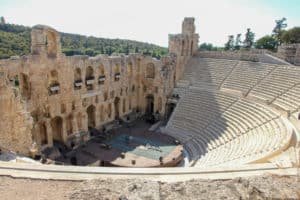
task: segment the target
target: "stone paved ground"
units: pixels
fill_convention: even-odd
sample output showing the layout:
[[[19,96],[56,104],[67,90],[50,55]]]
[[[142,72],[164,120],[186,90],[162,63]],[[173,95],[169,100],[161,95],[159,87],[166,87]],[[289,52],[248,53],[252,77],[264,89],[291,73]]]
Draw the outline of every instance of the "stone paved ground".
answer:
[[[66,199],[83,200],[116,200],[120,199],[125,200],[177,200],[224,199],[300,199],[300,177],[266,175],[262,177],[240,178],[229,180],[193,180],[184,182],[170,183],[164,183],[155,181],[135,180],[125,180],[101,179],[81,182],[63,181],[51,181],[24,179],[15,179],[8,177],[0,177],[0,199],[20,199],[29,200],[49,199],[62,200]]]

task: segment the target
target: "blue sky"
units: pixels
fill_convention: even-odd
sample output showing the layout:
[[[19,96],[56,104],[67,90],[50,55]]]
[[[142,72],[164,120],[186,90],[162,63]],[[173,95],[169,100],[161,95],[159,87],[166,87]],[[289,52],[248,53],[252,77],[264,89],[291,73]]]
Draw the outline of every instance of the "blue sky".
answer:
[[[232,34],[245,33],[247,28],[251,28],[258,38],[267,34],[270,34],[275,24],[274,20],[284,17],[288,18],[288,27],[300,26],[300,0],[205,0],[153,0],[149,1],[135,0],[86,0],[82,1],[68,0],[0,0],[0,16],[5,16],[7,23],[21,24],[31,26],[38,24],[44,24],[52,26],[59,31],[108,38],[119,38],[130,39],[153,43],[163,46],[168,46],[168,33],[179,33],[181,28],[181,22],[185,16],[192,16],[196,18],[196,29],[200,36],[200,43],[205,42],[209,42],[221,47],[226,42],[228,35]]]

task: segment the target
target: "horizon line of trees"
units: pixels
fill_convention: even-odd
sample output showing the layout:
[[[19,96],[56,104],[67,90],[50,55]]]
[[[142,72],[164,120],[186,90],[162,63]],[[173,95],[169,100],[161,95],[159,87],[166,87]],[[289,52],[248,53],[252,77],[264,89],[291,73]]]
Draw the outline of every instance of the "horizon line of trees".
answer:
[[[280,45],[284,43],[291,44],[296,43],[300,43],[300,27],[295,27],[285,30],[287,26],[287,19],[284,17],[275,21],[275,26],[270,34],[264,36],[255,41],[255,34],[249,27],[242,42],[242,34],[240,33],[235,36],[230,34],[227,41],[223,47],[217,47],[210,43],[202,43],[199,47],[200,50],[216,51],[217,50],[235,50],[255,48],[260,49],[265,49],[273,51],[276,51]]]
[[[62,52],[67,56],[78,55],[82,55],[95,56],[99,54],[106,54],[111,55],[114,53],[123,53],[127,55],[130,53],[139,53],[151,56],[159,59],[168,53],[168,49],[167,48],[152,44],[130,40],[122,39],[111,39],[101,38],[90,36],[85,36],[77,34],[64,33],[60,33],[61,35]],[[30,53],[31,34],[31,27],[27,27],[22,25],[18,25],[6,23],[4,17],[0,17],[0,59],[8,58],[12,56],[17,55],[22,56]]]

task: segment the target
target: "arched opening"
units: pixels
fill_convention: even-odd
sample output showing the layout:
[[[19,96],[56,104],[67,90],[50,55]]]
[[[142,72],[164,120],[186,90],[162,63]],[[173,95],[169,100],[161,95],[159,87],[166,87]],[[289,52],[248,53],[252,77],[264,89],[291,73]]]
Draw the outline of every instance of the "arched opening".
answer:
[[[125,98],[123,99],[122,112],[125,113],[126,111],[126,99]]]
[[[115,119],[118,119],[119,117],[119,110],[120,98],[118,97],[117,96],[114,100],[114,105],[115,115]]]
[[[104,101],[107,101],[108,97],[108,92],[106,90],[103,94],[103,97]]]
[[[129,110],[133,109],[132,108],[132,99],[130,95],[129,100]]]
[[[184,48],[185,44],[184,40],[182,40],[181,49],[181,56],[184,56]]]
[[[190,55],[193,55],[193,40],[191,43],[190,51]]]
[[[100,84],[104,84],[104,83],[106,79],[105,74],[104,67],[101,63],[98,68],[98,75],[99,75],[98,79],[98,83]]]
[[[58,117],[53,118],[50,123],[51,125],[53,137],[54,142],[55,141],[63,141],[63,121],[61,117],[57,116]]]
[[[98,72],[99,76],[105,75],[104,74],[104,67],[101,63],[98,68]]]
[[[29,77],[26,75],[22,73],[20,75],[20,80],[21,92],[22,96],[26,99],[30,99],[30,86]]]
[[[88,126],[89,130],[90,128],[94,128],[96,126],[95,121],[95,106],[91,105],[87,108],[88,122]]]
[[[120,73],[120,68],[119,64],[115,64],[114,69],[114,77],[115,81],[119,81],[120,79],[121,74]]]
[[[56,57],[58,52],[56,51],[58,51],[56,34],[54,32],[50,31],[47,32],[46,41],[47,53],[49,57]]]
[[[67,134],[70,135],[73,133],[73,126],[72,125],[73,115],[68,115],[70,116],[67,116],[66,120],[66,124]]]
[[[107,111],[107,115],[109,119],[111,118],[112,108],[112,106],[110,102],[108,105]]]
[[[155,78],[155,67],[153,63],[149,63],[146,67],[146,78]]]
[[[154,110],[154,96],[150,94],[146,96],[146,114],[153,114]]]
[[[129,62],[127,66],[127,72],[129,77],[131,77],[133,72],[133,66],[131,62]]]
[[[40,143],[41,145],[45,145],[48,144],[47,131],[47,129],[45,123],[41,123],[43,124],[40,124]]]
[[[76,68],[74,74],[74,80],[77,81],[81,81],[82,80],[81,69],[80,68]]]
[[[79,130],[82,130],[83,129],[82,122],[82,117],[81,113],[78,113],[77,116],[77,125]]]
[[[82,79],[81,70],[80,68],[76,68],[74,72],[74,85],[75,89],[80,89],[82,85]]]
[[[52,70],[52,72],[51,70],[48,78],[49,94],[51,95],[54,94],[58,94],[58,93],[60,89],[60,85],[58,79],[58,72],[56,70]]]
[[[104,120],[104,108],[102,104],[100,107],[100,121],[103,122]]]
[[[93,90],[93,86],[95,78],[94,75],[94,71],[92,67],[90,66],[88,66],[86,70],[86,77],[85,75],[86,82],[87,90]]]

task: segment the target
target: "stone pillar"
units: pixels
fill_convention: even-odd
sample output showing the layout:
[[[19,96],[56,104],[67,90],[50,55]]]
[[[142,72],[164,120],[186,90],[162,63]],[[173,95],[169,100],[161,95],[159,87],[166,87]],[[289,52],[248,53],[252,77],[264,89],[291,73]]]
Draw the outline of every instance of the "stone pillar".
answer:
[[[46,132],[48,145],[50,147],[54,146],[53,145],[53,135],[52,128],[50,124],[50,120],[46,120],[45,123],[46,128]]]
[[[86,113],[83,113],[82,116],[82,128],[86,131],[88,131],[88,118]]]
[[[74,115],[72,119],[72,124],[73,132],[76,133],[79,131],[76,117]]]
[[[67,140],[67,133],[66,122],[65,118],[62,118],[62,139],[65,144]]]

